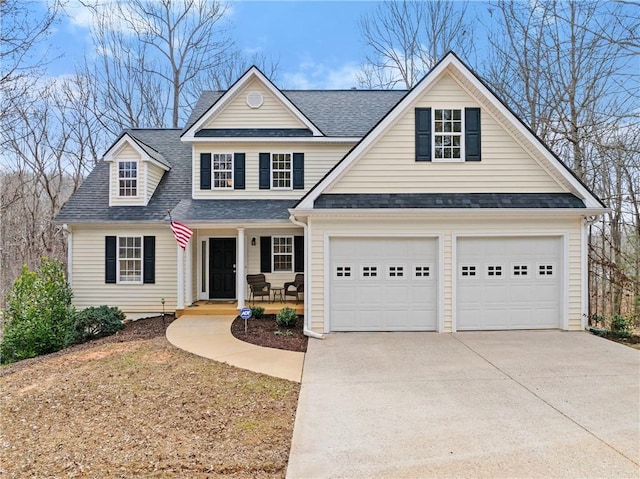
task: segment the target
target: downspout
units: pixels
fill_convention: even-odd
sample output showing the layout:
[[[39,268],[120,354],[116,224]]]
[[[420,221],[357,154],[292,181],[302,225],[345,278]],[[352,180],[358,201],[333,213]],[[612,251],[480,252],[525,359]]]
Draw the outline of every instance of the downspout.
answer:
[[[583,225],[581,235],[581,268],[582,272],[581,276],[582,284],[582,302],[581,306],[582,312],[581,325],[583,330],[589,329],[590,303],[590,287],[589,254],[589,229],[591,225],[593,225],[597,218],[596,216],[585,217],[583,219]]]
[[[311,330],[309,323],[310,319],[310,315],[308,314],[309,302],[307,299],[307,295],[309,291],[308,285],[310,280],[309,275],[305,273],[309,270],[308,265],[310,261],[309,254],[310,248],[309,250],[310,239],[308,233],[308,225],[296,219],[292,213],[288,219],[294,224],[303,228],[304,232],[304,241],[305,255],[304,260],[305,264],[304,287],[304,319],[303,332],[306,336],[318,339],[323,339],[325,338],[324,334],[317,333]]]
[[[66,223],[62,225],[63,230],[67,232],[67,281],[69,286],[73,287],[73,234],[71,228]]]

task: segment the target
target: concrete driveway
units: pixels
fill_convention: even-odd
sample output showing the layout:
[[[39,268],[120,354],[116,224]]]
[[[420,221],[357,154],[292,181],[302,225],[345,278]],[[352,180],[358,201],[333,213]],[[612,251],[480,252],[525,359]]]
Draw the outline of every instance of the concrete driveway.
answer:
[[[345,333],[328,335],[326,340],[310,340],[304,368],[287,478],[366,477],[617,477],[640,477],[640,351],[580,332],[540,331],[508,332],[475,332],[451,334],[419,333]]]

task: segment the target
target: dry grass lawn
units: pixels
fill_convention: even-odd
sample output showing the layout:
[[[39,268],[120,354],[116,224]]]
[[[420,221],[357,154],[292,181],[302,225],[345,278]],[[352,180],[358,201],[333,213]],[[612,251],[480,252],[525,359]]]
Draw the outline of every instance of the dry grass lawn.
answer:
[[[0,476],[8,478],[43,477],[123,478],[140,477],[283,477],[286,469],[299,390],[298,384],[242,370],[186,353],[171,346],[162,334],[152,338],[100,343],[29,363],[23,367],[3,368],[0,383],[2,399],[0,407]]]

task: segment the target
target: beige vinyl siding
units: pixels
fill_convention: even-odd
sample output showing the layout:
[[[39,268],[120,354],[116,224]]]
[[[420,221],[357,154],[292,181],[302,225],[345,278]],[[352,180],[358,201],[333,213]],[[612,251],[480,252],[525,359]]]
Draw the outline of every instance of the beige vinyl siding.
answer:
[[[144,187],[145,183],[145,168],[140,154],[130,145],[125,145],[118,153],[110,166],[110,181],[111,205],[116,206],[125,206],[127,205],[138,206],[146,204],[146,192]],[[118,165],[118,161],[137,161],[137,171],[138,175],[137,186],[137,197],[119,197]]]
[[[567,282],[569,330],[581,330],[581,270],[582,266],[580,245],[581,235],[581,219],[555,219],[533,220],[511,218],[504,220],[483,218],[474,221],[467,219],[436,219],[418,215],[414,218],[400,219],[389,216],[383,217],[378,215],[367,219],[363,217],[346,219],[310,218],[311,230],[311,266],[313,273],[312,281],[311,326],[314,331],[323,332],[325,327],[324,318],[325,259],[329,253],[325,250],[325,239],[335,235],[355,237],[366,235],[383,237],[404,236],[424,236],[428,237],[441,236],[444,261],[443,269],[439,271],[444,290],[443,294],[444,300],[443,308],[444,332],[451,332],[452,326],[454,293],[453,286],[454,239],[457,235],[461,236],[488,235],[500,237],[549,235],[554,236],[566,235],[567,249],[567,257],[564,261],[569,266],[563,281]]]
[[[207,144],[194,144],[194,164],[193,173],[194,199],[239,199],[243,198],[258,199],[296,199],[301,197],[327,173],[346,153],[354,145],[350,144],[326,144],[292,143],[283,144],[265,143],[247,143],[243,145],[229,143]],[[259,190],[259,156],[260,152],[273,153],[289,153],[300,152],[304,153],[304,170],[305,190]],[[200,153],[219,153],[222,152],[245,153],[245,190],[223,189],[200,190]]]
[[[157,313],[162,311],[161,297],[166,299],[165,308],[167,312],[176,310],[177,278],[176,253],[176,242],[169,228],[165,226],[122,226],[118,225],[100,226],[76,226],[72,226],[73,240],[72,274],[73,302],[78,309],[105,304],[121,308],[126,313],[137,317],[141,313]],[[155,284],[105,284],[105,236],[156,236],[155,263]]]
[[[153,195],[158,184],[162,178],[164,173],[164,170],[158,166],[152,163],[148,162],[143,162],[146,166],[146,200],[145,205],[149,202]]]
[[[223,107],[222,111],[204,126],[204,129],[215,128],[306,128],[306,126],[277,98],[258,80],[253,80],[246,85],[229,103]],[[246,99],[248,92],[257,91],[263,95],[263,104],[258,108],[252,108],[247,105]]]
[[[496,120],[486,108],[481,108],[482,162],[415,162],[415,107],[421,107],[462,109],[481,106],[454,80],[448,75],[443,75],[417,102],[410,106],[402,116],[375,142],[327,192],[332,193],[422,193],[529,192],[567,192]]]

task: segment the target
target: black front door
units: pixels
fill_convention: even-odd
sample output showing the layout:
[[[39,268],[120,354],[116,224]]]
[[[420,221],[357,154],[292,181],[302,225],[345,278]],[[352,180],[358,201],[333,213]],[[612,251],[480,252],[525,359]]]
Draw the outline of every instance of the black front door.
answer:
[[[235,269],[236,261],[236,238],[210,238],[209,265],[209,297],[212,299],[222,299],[227,298],[232,299],[236,297],[236,273]]]

